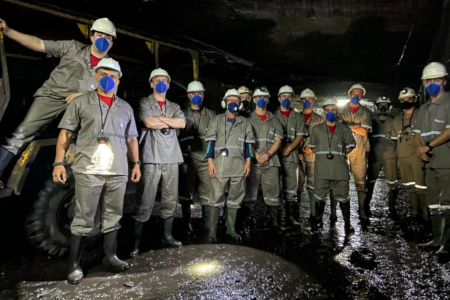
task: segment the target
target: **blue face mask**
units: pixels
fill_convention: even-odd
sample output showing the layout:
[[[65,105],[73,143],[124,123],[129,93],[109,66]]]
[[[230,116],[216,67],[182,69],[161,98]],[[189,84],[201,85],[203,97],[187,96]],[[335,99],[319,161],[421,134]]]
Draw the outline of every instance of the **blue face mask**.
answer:
[[[167,90],[167,86],[163,81],[159,81],[155,86],[155,88],[154,88],[157,92],[161,94],[166,92]]]
[[[303,103],[303,108],[307,109],[311,108],[312,104],[309,100],[305,100]]]
[[[267,105],[267,101],[263,98],[262,97],[258,99],[256,103],[257,106],[261,108],[263,108]]]
[[[110,47],[110,44],[108,40],[104,37],[99,37],[101,38],[96,39],[94,43],[95,46],[99,52],[103,52],[107,51]]]
[[[290,108],[291,102],[288,98],[284,98],[281,102],[281,105],[287,108]]]
[[[115,81],[109,76],[103,76],[99,81],[99,85],[102,90],[107,93],[111,91],[115,88]]]
[[[350,101],[354,104],[359,104],[360,100],[361,99],[357,96],[353,96],[355,97],[352,97]]]
[[[439,84],[435,83],[430,83],[427,88],[427,92],[433,97],[437,95],[441,92],[442,88]]]
[[[234,113],[238,112],[239,108],[239,105],[237,103],[233,102],[232,101],[229,105],[228,103],[228,111],[229,111],[233,113]]]
[[[330,123],[331,122],[335,121],[336,117],[336,114],[333,112],[327,112],[325,118],[326,116],[326,121],[327,119]]]
[[[203,99],[202,97],[198,95],[194,95],[191,99],[191,102],[195,105],[199,105],[201,104]]]

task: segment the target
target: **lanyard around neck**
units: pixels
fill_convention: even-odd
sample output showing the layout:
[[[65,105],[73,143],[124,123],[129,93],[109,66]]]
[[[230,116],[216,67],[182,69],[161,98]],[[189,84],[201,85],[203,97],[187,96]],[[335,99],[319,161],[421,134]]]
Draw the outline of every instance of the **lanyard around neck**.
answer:
[[[104,128],[109,114],[110,108],[110,106],[107,110],[106,116],[103,115],[103,112],[101,107],[101,103],[100,96],[97,94],[98,95],[99,105],[101,120],[101,136],[104,136]],[[113,104],[115,99],[114,100],[114,96],[111,102],[111,106]]]

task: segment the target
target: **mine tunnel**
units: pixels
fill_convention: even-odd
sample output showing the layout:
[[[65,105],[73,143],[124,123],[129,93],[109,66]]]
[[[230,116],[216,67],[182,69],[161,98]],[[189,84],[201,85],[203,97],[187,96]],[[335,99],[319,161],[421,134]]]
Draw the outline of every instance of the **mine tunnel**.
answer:
[[[448,299],[450,294],[450,264],[447,258],[419,249],[417,245],[433,238],[432,221],[412,216],[409,192],[397,166],[396,216],[392,217],[388,202],[389,185],[383,168],[374,186],[370,220],[362,221],[358,215],[358,191],[356,181],[351,175],[349,191],[353,232],[349,236],[339,209],[336,222],[331,219],[330,204],[327,197],[322,229],[316,231],[310,219],[311,210],[307,182],[298,191],[295,215],[301,225],[295,228],[286,224],[282,213],[277,214],[281,232],[275,235],[267,225],[266,218],[270,217],[260,189],[253,213],[253,223],[239,244],[227,238],[227,210],[221,207],[217,230],[217,242],[205,243],[205,223],[199,191],[195,187],[189,209],[192,213],[192,232],[187,233],[181,205],[177,203],[172,235],[184,245],[179,248],[168,248],[161,242],[164,226],[160,189],[150,220],[144,225],[139,253],[134,259],[129,256],[133,241],[133,210],[139,185],[128,181],[117,240],[117,256],[129,263],[129,269],[119,274],[112,273],[102,267],[103,254],[102,239],[98,225],[87,243],[82,265],[85,279],[78,285],[70,285],[66,281],[70,248],[71,224],[76,204],[74,179],[63,185],[54,184],[52,177],[56,140],[60,131],[61,113],[12,159],[1,176],[6,188],[0,190],[0,299],[405,299]],[[171,75],[167,99],[184,109],[189,109],[188,84],[199,80],[205,88],[202,106],[219,115],[227,111],[221,103],[227,91],[244,86],[253,91],[258,89],[271,91],[266,111],[274,113],[280,108],[279,89],[287,85],[293,88],[291,108],[298,114],[304,110],[300,92],[308,88],[316,94],[312,112],[324,116],[323,105],[335,100],[338,110],[348,105],[351,87],[358,83],[365,89],[360,103],[376,117],[378,97],[390,98],[390,118],[403,114],[399,93],[407,87],[415,89],[417,110],[431,99],[421,73],[430,61],[449,66],[450,4],[445,0],[315,1],[194,0],[190,1],[131,0],[125,1],[88,0],[68,1],[0,0],[0,18],[15,30],[48,41],[74,41],[91,45],[90,32],[96,19],[107,18],[114,23],[118,33],[107,55],[120,63],[122,74],[116,95],[128,103],[134,111],[139,132],[144,126],[138,117],[140,99],[153,93],[148,79],[153,69],[162,68]],[[35,99],[35,93],[60,63],[60,59],[28,49],[5,34],[2,40],[2,78],[0,82],[0,146],[4,144],[25,117]],[[64,161],[73,161],[76,149],[70,146]]]

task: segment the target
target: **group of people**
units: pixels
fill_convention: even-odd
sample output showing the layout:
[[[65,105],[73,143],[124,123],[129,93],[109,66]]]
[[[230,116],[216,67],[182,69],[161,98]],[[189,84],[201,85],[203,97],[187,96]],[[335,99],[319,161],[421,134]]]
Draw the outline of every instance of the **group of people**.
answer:
[[[239,230],[251,224],[260,189],[267,209],[268,220],[273,234],[280,234],[278,214],[285,211],[287,224],[299,230],[298,201],[305,185],[309,194],[311,226],[314,230],[322,228],[326,199],[330,198],[332,223],[336,222],[336,208],[338,202],[343,215],[345,232],[350,235],[354,230],[350,223],[349,172],[353,174],[358,197],[358,212],[361,222],[366,222],[370,216],[370,202],[379,172],[383,168],[389,188],[389,213],[394,216],[397,193],[397,166],[411,202],[411,217],[416,218],[421,210],[423,220],[432,220],[433,240],[420,247],[436,249],[441,255],[450,253],[450,107],[450,94],[444,91],[447,73],[444,65],[433,61],[423,69],[422,79],[431,99],[418,109],[416,105],[417,95],[411,87],[401,90],[399,96],[402,112],[394,118],[390,117],[391,101],[387,96],[377,98],[375,114],[360,103],[367,91],[361,84],[355,84],[348,91],[349,102],[340,108],[335,99],[326,99],[322,104],[323,114],[312,112],[317,97],[311,89],[304,89],[300,95],[304,110],[299,113],[290,108],[295,94],[293,88],[287,85],[280,88],[275,97],[264,87],[252,91],[244,86],[226,91],[220,103],[225,113],[217,114],[203,105],[206,90],[200,81],[193,81],[187,86],[188,107],[182,111],[179,105],[165,98],[172,82],[168,72],[160,68],[153,70],[148,78],[152,93],[141,99],[136,115],[142,128],[138,134],[134,111],[128,103],[116,95],[122,73],[119,63],[107,55],[116,37],[116,29],[110,19],[97,19],[91,29],[91,46],[74,41],[47,41],[15,31],[0,19],[0,28],[6,36],[29,48],[62,60],[35,95],[35,99],[25,119],[0,149],[0,175],[15,155],[60,113],[64,112],[56,148],[53,176],[55,183],[66,183],[67,176],[64,157],[72,141],[76,136],[76,152],[72,167],[75,180],[76,208],[71,227],[72,232],[68,283],[79,284],[84,276],[80,263],[83,256],[87,236],[93,231],[96,214],[101,201],[101,230],[104,235],[105,266],[118,273],[129,268],[129,264],[116,256],[117,238],[128,175],[138,186],[133,215],[135,224],[132,257],[138,256],[144,223],[150,219],[159,185],[161,189],[161,217],[163,221],[163,242],[170,247],[183,246],[171,235],[177,202],[181,204],[185,230],[191,230],[191,205],[196,191],[201,202],[207,242],[216,243],[220,208],[226,207],[227,236],[238,244],[243,238]],[[279,101],[279,108],[273,113],[267,110],[269,101]]]

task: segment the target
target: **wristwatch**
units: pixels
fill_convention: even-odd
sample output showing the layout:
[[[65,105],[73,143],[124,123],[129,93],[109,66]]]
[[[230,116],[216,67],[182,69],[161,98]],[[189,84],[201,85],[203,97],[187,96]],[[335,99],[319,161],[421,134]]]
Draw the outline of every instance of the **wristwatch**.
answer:
[[[141,166],[142,164],[140,160],[136,161],[134,163],[136,166],[136,164]]]
[[[428,147],[429,147],[430,151],[435,147],[433,147],[431,146],[429,141],[424,144]]]
[[[272,154],[268,152],[266,153],[269,159],[271,158]]]

